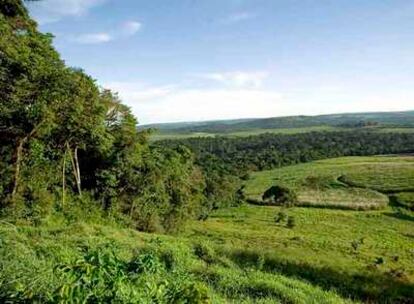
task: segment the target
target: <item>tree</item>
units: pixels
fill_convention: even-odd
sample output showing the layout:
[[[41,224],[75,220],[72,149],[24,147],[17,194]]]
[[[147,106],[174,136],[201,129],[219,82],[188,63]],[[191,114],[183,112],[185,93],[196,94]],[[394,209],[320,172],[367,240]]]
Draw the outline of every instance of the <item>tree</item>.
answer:
[[[297,197],[296,193],[292,190],[286,187],[278,186],[280,185],[276,185],[271,187],[264,192],[262,196],[262,200],[271,204],[284,205],[289,205],[293,204],[297,202]]]

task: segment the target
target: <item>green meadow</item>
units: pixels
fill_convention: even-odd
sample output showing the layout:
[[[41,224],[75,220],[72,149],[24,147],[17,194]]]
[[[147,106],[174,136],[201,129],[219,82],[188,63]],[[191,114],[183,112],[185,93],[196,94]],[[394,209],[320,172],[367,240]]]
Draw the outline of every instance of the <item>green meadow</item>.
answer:
[[[246,184],[246,194],[249,200],[260,202],[262,193],[271,186],[277,184],[292,188],[298,193],[299,205],[306,205],[332,208],[359,209],[381,209],[387,207],[389,200],[387,193],[414,192],[414,157],[408,156],[377,156],[373,157],[345,157],[318,161],[265,171],[252,173],[250,179]]]
[[[201,131],[199,132],[166,130],[156,130],[151,136],[151,140],[154,141],[173,139],[200,138],[220,136],[233,137],[245,137],[269,133],[272,134],[296,134],[312,132],[319,132],[352,131],[356,129],[354,128],[339,127],[326,125],[322,125],[318,126],[301,127],[279,128],[253,128],[245,130],[231,130],[227,132],[205,132]],[[403,128],[401,127],[367,127],[366,129],[382,133],[414,133],[414,128],[410,127]]]

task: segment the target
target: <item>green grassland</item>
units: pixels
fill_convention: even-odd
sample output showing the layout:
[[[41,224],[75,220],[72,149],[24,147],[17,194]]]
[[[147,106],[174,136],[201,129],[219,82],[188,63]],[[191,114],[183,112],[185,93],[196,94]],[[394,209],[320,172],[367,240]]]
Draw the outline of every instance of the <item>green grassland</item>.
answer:
[[[4,303],[12,303],[21,301],[43,303],[72,303],[71,299],[86,299],[85,303],[94,303],[95,299],[107,299],[107,303],[297,303],[352,303],[336,293],[301,279],[279,273],[265,271],[256,265],[244,267],[229,255],[223,254],[216,245],[181,236],[166,236],[142,233],[105,224],[95,224],[75,223],[63,228],[45,227],[14,226],[2,223],[0,227],[1,244],[0,301]]]
[[[197,138],[212,137],[216,136],[237,137],[242,137],[258,135],[267,133],[276,134],[295,134],[311,132],[327,131],[340,131],[349,130],[346,128],[335,127],[329,126],[309,126],[311,127],[291,128],[286,128],[264,129],[253,129],[238,131],[234,131],[226,133],[222,133],[218,132],[217,133],[201,132],[192,132],[184,133],[171,131],[167,132],[164,132],[161,130],[156,131],[150,136],[153,141],[168,139],[174,139]]]
[[[244,137],[258,135],[267,133],[276,134],[295,134],[311,132],[321,132],[348,131],[359,130],[362,128],[351,128],[322,125],[316,125],[318,126],[300,127],[278,128],[255,128],[243,130],[225,131],[227,132],[215,131],[208,132],[202,131],[193,132],[189,131],[169,130],[156,130],[151,136],[151,140],[154,141],[170,139],[175,139],[198,138],[221,136],[232,137]],[[364,129],[383,133],[410,133],[414,132],[414,128],[410,127],[403,128],[399,127],[365,127]]]
[[[256,206],[248,205],[239,208],[219,211],[208,222],[194,224],[189,237],[194,240],[213,243],[221,254],[235,262],[240,266],[258,268],[267,273],[276,273],[305,280],[326,290],[334,290],[343,297],[352,297],[361,301],[370,300],[377,302],[391,303],[399,297],[414,297],[414,266],[412,262],[414,255],[412,248],[414,232],[412,215],[400,216],[390,210],[380,211],[353,211],[296,207],[283,211],[295,219],[296,227],[289,229],[284,222],[275,224],[275,219],[282,207]]]
[[[260,202],[262,193],[271,186],[277,184],[289,187],[297,191],[300,205],[312,205],[322,207],[337,207],[353,209],[378,209],[386,207],[389,200],[386,194],[398,192],[413,192],[414,182],[414,157],[408,156],[379,156],[375,157],[347,157],[317,161],[310,163],[302,164],[271,170],[253,173],[246,185],[246,194],[249,199]]]
[[[414,234],[412,223],[414,217],[401,217],[390,210],[365,212],[295,207],[286,211],[288,215],[295,218],[296,226],[288,229],[284,222],[275,223],[274,219],[281,207],[244,206],[217,211],[212,217],[203,222],[195,221],[183,232],[175,236],[168,236],[143,233],[105,223],[73,223],[66,226],[14,226],[3,222],[0,226],[1,246],[0,300],[25,299],[30,302],[48,303],[60,301],[64,303],[73,293],[86,293],[90,304],[95,297],[103,298],[103,294],[109,299],[123,303],[199,303],[351,303],[355,302],[396,303],[413,296],[414,272],[412,245]]]

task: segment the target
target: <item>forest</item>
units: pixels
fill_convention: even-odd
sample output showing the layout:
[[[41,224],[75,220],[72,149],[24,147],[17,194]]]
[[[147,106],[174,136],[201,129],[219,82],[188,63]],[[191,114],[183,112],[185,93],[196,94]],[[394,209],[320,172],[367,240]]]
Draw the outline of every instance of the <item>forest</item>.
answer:
[[[0,138],[2,143],[0,157],[0,197],[3,216],[40,222],[55,212],[70,214],[72,208],[92,208],[109,216],[118,217],[137,229],[147,231],[175,231],[185,220],[206,212],[211,204],[217,205],[218,196],[228,204],[238,203],[233,191],[237,181],[230,177],[224,177],[230,187],[218,189],[214,184],[224,173],[222,169],[211,166],[207,173],[194,164],[194,157],[188,149],[178,146],[172,149],[161,147],[150,147],[147,131],[137,131],[137,121],[127,106],[123,105],[115,93],[98,86],[95,81],[81,70],[67,67],[52,46],[52,36],[38,32],[35,22],[30,19],[24,5],[19,1],[9,0],[1,3],[1,34],[0,105]]]
[[[195,138],[164,140],[155,142],[154,145],[161,146],[176,147],[180,145],[185,145],[194,152],[200,165],[212,158],[217,159],[238,172],[241,177],[249,171],[265,170],[319,159],[346,156],[409,153],[414,152],[414,133],[379,133],[356,129],[352,132],[313,132],[298,134],[266,134],[243,137],[227,137],[223,136],[210,138]]]

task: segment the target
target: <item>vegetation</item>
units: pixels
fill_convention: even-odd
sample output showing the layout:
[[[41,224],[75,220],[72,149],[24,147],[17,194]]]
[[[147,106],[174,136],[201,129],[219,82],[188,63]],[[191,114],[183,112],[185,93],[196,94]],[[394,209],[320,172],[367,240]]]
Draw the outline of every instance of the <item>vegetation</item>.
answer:
[[[197,162],[201,162],[208,157],[215,157],[228,167],[232,169],[241,176],[252,170],[265,170],[309,161],[342,156],[351,156],[406,153],[414,151],[414,133],[381,133],[366,131],[357,131],[353,132],[315,132],[296,134],[266,134],[241,138],[218,137],[212,138],[191,138],[187,139],[158,141],[153,145],[173,148],[184,144],[196,154]]]
[[[414,158],[410,156],[377,156],[375,157],[348,157],[324,160],[266,171],[252,173],[251,178],[246,184],[245,193],[249,200],[260,203],[263,192],[275,183],[292,189],[298,193],[297,205],[333,208],[358,209],[362,210],[371,209],[380,209],[387,206],[389,199],[387,195],[391,194],[409,198],[411,192],[414,181]]]
[[[401,192],[390,195],[390,199],[391,203],[397,206],[412,210],[413,212],[414,210],[414,192]]]
[[[115,93],[97,86],[94,80],[81,70],[67,67],[52,46],[52,35],[40,33],[21,0],[2,0],[0,6],[0,214],[0,303],[293,303],[410,303],[414,297],[414,270],[412,262],[414,160],[412,156],[350,157],[320,160],[340,156],[414,152],[414,133],[406,132],[391,133],[371,131],[378,123],[392,127],[397,119],[400,127],[412,127],[412,112],[253,120],[243,120],[226,124],[230,129],[246,123],[250,128],[314,127],[318,132],[303,132],[299,134],[266,134],[241,138],[218,137],[150,142],[148,130],[137,130],[137,120]],[[223,121],[209,126],[211,131],[221,130]],[[243,203],[247,200],[251,202],[273,206],[254,206]],[[333,132],[321,132],[318,128],[322,124]],[[359,130],[355,132],[343,131],[344,127]],[[303,208],[298,206],[325,207],[321,208]]]
[[[275,185],[276,186],[272,186],[264,192],[262,196],[262,200],[265,204],[290,206],[296,203],[297,201],[297,196],[295,192],[290,189],[286,187]]]
[[[414,295],[414,270],[412,262],[413,215],[407,212],[403,214],[388,208],[381,211],[351,211],[334,209],[294,207],[286,210],[284,207],[245,205],[241,207],[219,210],[206,221],[201,223],[194,223],[191,230],[187,233],[188,237],[199,242],[209,242],[214,246],[219,257],[229,259],[244,269],[260,270],[261,275],[267,279],[267,275],[276,275],[303,280],[326,290],[333,291],[341,297],[369,303],[409,303]],[[287,216],[279,223],[274,222],[280,211]],[[294,227],[289,229],[287,225],[288,217],[294,218]],[[239,281],[233,280],[232,284],[238,286]],[[273,277],[275,282],[279,282],[280,278]],[[250,289],[253,294],[256,289],[252,286]],[[332,301],[337,304],[340,299]],[[301,290],[296,292],[299,297]],[[381,258],[384,263],[378,263]]]
[[[211,167],[204,173],[194,163],[192,154],[188,149],[178,146],[173,149],[149,146],[147,131],[136,131],[137,121],[128,108],[120,102],[116,94],[98,87],[90,77],[80,70],[66,67],[51,44],[51,35],[39,33],[20,0],[8,0],[1,3],[0,20],[0,83],[0,138],[2,142],[0,158],[0,200],[3,214],[15,220],[23,219],[32,222],[40,223],[58,210],[71,215],[71,205],[74,201],[109,216],[114,217],[140,230],[149,231],[175,231],[181,228],[189,218],[194,218],[209,211],[218,204],[216,197],[224,197],[227,205],[236,200],[236,180],[229,178],[228,187],[216,187],[217,179],[223,175],[220,168]]]
[[[314,116],[299,116],[253,119],[246,119],[184,123],[157,124],[147,125],[140,128],[145,129],[149,129],[156,130],[152,138],[156,140],[168,139],[225,136],[248,136],[266,133],[288,134],[303,133],[307,133],[313,131],[344,131],[367,130],[378,132],[385,132],[400,133],[413,132],[414,128],[413,120],[414,111],[406,112],[366,113],[337,114]]]
[[[380,211],[353,212],[342,210],[311,208],[243,205],[236,208],[226,208],[215,211],[204,221],[190,221],[188,228],[177,236],[165,236],[138,232],[101,218],[86,214],[82,223],[76,221],[67,225],[66,217],[56,217],[38,227],[25,224],[13,225],[3,221],[0,225],[0,252],[1,258],[0,296],[3,301],[78,302],[94,303],[99,301],[173,303],[350,303],[354,302],[403,303],[409,302],[413,295],[414,275],[411,247],[413,234],[412,223],[413,215],[409,212],[394,211],[389,206]],[[380,157],[342,158],[306,164],[314,167],[313,172],[335,170],[354,166],[359,169],[377,164]],[[385,163],[411,162],[408,157],[387,157]],[[281,183],[290,184],[292,175],[285,175]],[[301,172],[302,165],[283,168]]]

